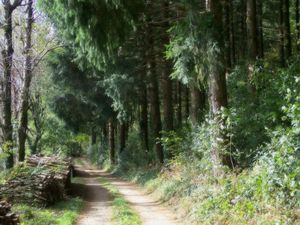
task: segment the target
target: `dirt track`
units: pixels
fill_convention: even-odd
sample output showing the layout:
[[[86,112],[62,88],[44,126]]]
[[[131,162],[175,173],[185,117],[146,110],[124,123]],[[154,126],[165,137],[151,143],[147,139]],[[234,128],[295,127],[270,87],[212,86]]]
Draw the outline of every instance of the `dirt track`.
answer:
[[[76,166],[76,170],[79,177],[81,177],[80,182],[73,184],[73,194],[80,196],[86,201],[86,206],[78,220],[77,225],[102,225],[111,224],[112,209],[111,208],[111,197],[107,190],[101,186],[98,177],[105,177],[112,185],[116,187],[126,200],[130,203],[132,207],[140,216],[144,225],[171,225],[178,224],[173,218],[171,212],[152,199],[152,198],[142,192],[142,190],[133,184],[122,180],[100,170],[93,168],[87,161],[83,161],[83,165],[79,166]]]

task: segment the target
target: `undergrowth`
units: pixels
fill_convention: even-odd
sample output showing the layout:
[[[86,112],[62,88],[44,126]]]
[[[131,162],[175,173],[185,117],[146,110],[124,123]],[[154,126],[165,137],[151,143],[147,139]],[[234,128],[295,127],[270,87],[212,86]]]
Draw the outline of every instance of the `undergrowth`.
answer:
[[[80,212],[83,207],[83,201],[78,198],[72,198],[65,201],[60,202],[51,207],[47,208],[39,208],[26,205],[14,205],[13,210],[15,212],[20,216],[21,224],[28,225],[73,225],[78,217]]]
[[[217,140],[214,139],[217,127],[209,118],[198,127],[187,126],[180,130],[163,133],[161,141],[167,155],[174,155],[172,159],[166,162],[162,169],[143,160],[143,148],[132,151],[141,146],[138,133],[135,131],[130,134],[128,146],[121,159],[121,164],[114,170],[117,174],[129,180],[140,184],[163,201],[173,205],[179,215],[184,218],[185,224],[230,224],[234,225],[259,224],[300,224],[300,102],[300,82],[299,73],[300,69],[296,64],[287,69],[270,72],[266,69],[257,75],[264,77],[264,81],[256,84],[259,102],[253,102],[247,90],[246,82],[241,80],[243,70],[234,71],[229,80],[229,88],[244,95],[240,94],[238,99],[230,98],[231,109],[223,112],[222,116],[226,121],[227,138],[229,137],[227,148],[230,152],[222,152],[231,155],[236,167],[232,170],[225,167],[217,169],[223,172],[216,173],[216,164],[212,162],[210,153]],[[131,151],[141,156],[132,156]]]

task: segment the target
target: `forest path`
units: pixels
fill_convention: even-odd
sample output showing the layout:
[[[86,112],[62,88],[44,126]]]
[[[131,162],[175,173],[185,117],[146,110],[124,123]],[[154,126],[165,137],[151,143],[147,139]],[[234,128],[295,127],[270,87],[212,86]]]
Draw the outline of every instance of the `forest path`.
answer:
[[[76,225],[107,225],[111,224],[112,211],[111,202],[112,198],[109,193],[108,190],[101,186],[99,179],[101,175],[100,171],[95,170],[94,168],[87,164],[84,160],[82,164],[75,164],[75,171],[77,179],[72,183],[72,195],[79,196],[85,201],[85,207],[78,219]]]
[[[75,189],[77,194],[82,197],[87,203],[86,207],[79,219],[77,225],[93,225],[111,224],[111,198],[107,190],[102,187],[99,181],[100,177],[104,178],[119,190],[120,194],[128,201],[133,209],[138,213],[141,218],[143,225],[173,225],[178,224],[169,210],[162,206],[160,202],[153,200],[149,195],[144,193],[137,185],[125,181],[101,170],[98,170],[92,167],[89,162],[85,160],[81,160],[81,165],[75,167],[77,173],[82,179],[80,183],[81,187]],[[78,186],[77,182],[74,186]]]

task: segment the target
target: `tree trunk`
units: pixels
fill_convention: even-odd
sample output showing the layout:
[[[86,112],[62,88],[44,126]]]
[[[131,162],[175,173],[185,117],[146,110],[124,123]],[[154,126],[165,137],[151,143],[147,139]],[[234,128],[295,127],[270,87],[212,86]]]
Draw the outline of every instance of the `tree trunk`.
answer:
[[[143,142],[145,148],[146,154],[149,152],[149,148],[148,129],[148,92],[145,84],[144,87],[141,91],[142,96],[141,97],[141,111],[140,122],[140,126],[141,134]]]
[[[157,157],[160,163],[164,163],[164,159],[163,148],[160,141],[161,137],[162,126],[161,121],[160,108],[159,95],[159,91],[158,82],[155,69],[155,64],[154,60],[151,60],[150,71],[150,75],[151,91],[150,95],[151,103],[151,112],[152,116],[153,130],[155,141],[155,145]]]
[[[238,49],[238,56],[239,54],[238,60],[241,61],[245,59],[247,54],[247,38],[245,38],[245,34],[247,34],[247,23],[246,25],[247,19],[247,1],[249,0],[242,0],[241,2],[240,15],[240,26],[239,41],[240,45]]]
[[[115,157],[115,129],[112,119],[109,122],[109,139],[110,155],[110,161],[112,165],[115,165],[116,162]]]
[[[182,84],[179,82],[177,82],[177,122],[179,129],[182,125]]]
[[[121,122],[123,123],[120,126],[120,153],[121,153],[125,150],[126,144],[126,128],[127,126],[125,122]]]
[[[300,43],[299,45],[300,37],[300,23],[299,25],[300,20],[299,7],[299,0],[296,0],[295,5],[295,14],[296,30],[296,37],[297,51],[300,51]]]
[[[256,0],[247,0],[247,32],[248,38],[247,36],[248,46],[248,54],[249,58],[252,62],[256,60],[258,56],[258,44],[257,25],[257,21],[256,4]]]
[[[290,11],[289,13],[290,5],[290,1],[288,0],[284,0],[283,13],[284,11],[284,35],[285,43],[286,59],[289,60],[292,55],[292,43],[291,34],[290,17]]]
[[[280,62],[282,67],[285,67],[286,62],[285,51],[285,44],[284,25],[284,14],[283,10],[284,0],[280,0],[279,7],[280,8],[279,13],[280,13],[279,20],[279,24],[280,42],[280,50],[279,48]]]
[[[91,146],[95,146],[97,142],[97,133],[95,128],[93,128],[91,134]]]
[[[226,67],[227,71],[231,69],[232,67],[232,61],[231,54],[232,56],[231,49],[231,33],[230,13],[231,8],[230,10],[231,1],[233,0],[226,0],[225,5],[225,18],[224,22],[225,32],[225,40],[226,58]]]
[[[201,92],[198,87],[192,87],[191,90],[191,107],[190,116],[191,120],[194,125],[198,124],[201,120],[205,106],[205,94],[202,90]]]
[[[30,86],[33,74],[32,73],[32,58],[31,54],[32,42],[32,26],[34,21],[33,10],[33,0],[29,0],[27,4],[27,19],[26,36],[25,53],[26,57],[25,64],[25,78],[22,96],[21,112],[20,125],[18,132],[19,140],[19,162],[23,162],[25,158],[25,145],[27,134],[28,118],[29,100],[30,90]]]
[[[32,143],[32,141],[29,137],[27,140],[28,140],[29,148],[30,146],[31,155],[35,155],[35,154],[39,153],[38,145],[40,140],[41,140],[42,136],[41,134],[37,134],[34,139]]]
[[[237,60],[236,57],[236,43],[235,32],[234,15],[234,11],[233,7],[232,0],[229,0],[229,5],[230,25],[230,41],[231,57],[232,64],[233,66],[235,65]]]
[[[263,0],[257,0],[257,13],[258,37],[258,53],[259,58],[264,58],[264,38],[263,21]]]
[[[13,4],[10,3],[10,1],[3,1],[4,11],[4,32],[5,46],[2,51],[3,65],[4,75],[2,95],[3,101],[3,113],[2,111],[3,119],[3,123],[2,129],[4,149],[7,153],[8,157],[6,161],[6,168],[12,168],[14,164],[14,160],[12,151],[13,145],[13,138],[12,115],[12,86],[11,82],[12,78],[12,67],[14,50],[13,47],[13,36],[12,34],[13,30],[12,23],[12,19],[13,11],[23,2],[19,0],[15,0]]]
[[[148,75],[150,83],[150,88],[149,86],[150,92],[151,114],[153,129],[153,133],[155,140],[155,146],[157,158],[160,164],[164,162],[164,156],[163,147],[160,140],[161,138],[162,125],[161,118],[159,92],[158,78],[156,69],[155,51],[154,46],[153,31],[151,23],[152,19],[148,14],[147,22],[148,26],[146,31],[147,41],[147,50],[148,48],[147,55],[147,63]],[[149,1],[148,7],[150,14],[152,10],[152,5]]]
[[[255,68],[255,63],[258,58],[258,46],[259,48],[257,30],[258,32],[257,25],[257,19],[256,4],[256,0],[247,0],[247,34],[248,54],[248,61],[249,59],[248,68],[248,76],[249,88],[254,98],[256,95],[256,88],[252,81],[253,81],[253,76]]]
[[[168,0],[163,0],[162,3],[162,7],[164,19],[162,34],[163,34],[161,50],[162,69],[162,79],[163,101],[163,107],[164,123],[164,127],[166,131],[174,130],[174,126],[173,122],[174,118],[173,113],[173,91],[172,93],[173,87],[173,83],[171,79],[170,78],[171,70],[171,66],[170,62],[166,59],[165,58],[164,54],[165,50],[165,46],[169,44],[169,38],[167,30],[170,28],[169,22],[169,4]]]
[[[187,122],[190,115],[190,101],[189,96],[190,98],[190,92],[188,87],[185,88],[185,94],[184,92],[185,96],[185,118]]]
[[[224,51],[224,43],[222,35],[223,34],[222,21],[223,21],[222,14],[222,3],[218,0],[211,0],[210,8],[213,18],[213,23],[211,29],[212,34],[212,38],[215,43],[214,44],[218,46],[220,50],[215,52],[215,57],[210,63],[210,70],[208,82],[209,82],[210,105],[212,114],[214,118],[218,125],[218,130],[215,137],[216,143],[212,148],[211,155],[213,163],[217,165],[221,163],[230,167],[232,167],[230,155],[226,151],[226,144],[228,141],[223,129],[225,121],[221,118],[220,114],[222,108],[227,108],[228,103],[227,98],[227,90],[225,72],[224,64],[225,66]]]

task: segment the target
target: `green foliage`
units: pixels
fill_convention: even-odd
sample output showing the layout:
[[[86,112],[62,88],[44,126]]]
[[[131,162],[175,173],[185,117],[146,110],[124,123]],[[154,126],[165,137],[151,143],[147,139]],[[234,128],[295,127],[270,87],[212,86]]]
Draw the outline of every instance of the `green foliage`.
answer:
[[[96,82],[100,82],[102,73],[89,66],[79,66],[76,62],[73,54],[71,50],[66,49],[60,52],[55,52],[50,55],[48,61],[50,70],[49,72],[53,83],[58,89],[50,100],[53,109],[56,114],[65,121],[67,126],[71,128],[76,132],[82,131],[89,132],[91,126],[102,125],[107,119],[107,118],[113,114],[111,107],[111,100],[104,94],[105,90]]]
[[[134,0],[132,1],[121,0],[115,1],[77,1],[79,0],[65,1],[60,0],[51,2],[39,1],[41,7],[55,24],[67,42],[71,43],[71,46],[77,47],[77,54],[79,57],[86,56],[91,63],[99,68],[105,63],[109,61],[108,56],[115,53],[116,50],[134,28],[134,21],[138,18],[140,10],[143,6],[143,2]]]
[[[300,68],[296,62],[286,69],[278,69],[267,63],[263,65],[259,62],[256,66],[255,72],[253,76],[252,81],[256,88],[255,96],[250,92],[248,82],[246,67],[237,67],[230,75],[228,81],[229,92],[231,93],[229,100],[231,107],[228,116],[231,122],[229,131],[231,134],[231,141],[233,145],[233,155],[239,165],[243,167],[251,165],[255,162],[257,154],[261,154],[261,146],[271,141],[269,133],[273,131],[278,127],[287,128],[294,122],[294,127],[297,127],[297,120],[295,116],[297,113],[297,105],[299,101],[296,94],[300,89],[297,81]],[[296,120],[293,122],[294,117]]]
[[[210,152],[216,140],[213,138],[217,128],[214,122],[208,119],[200,127],[186,128],[176,132],[164,133],[161,140],[166,150],[174,154],[174,158],[163,168],[159,170],[151,169],[141,166],[137,169],[134,164],[127,163],[130,167],[125,171],[118,173],[126,178],[144,185],[149,191],[153,192],[163,200],[170,200],[186,213],[187,220],[198,224],[247,224],[251,223],[260,224],[296,224],[300,222],[298,209],[300,202],[299,183],[300,161],[299,157],[300,151],[299,121],[300,116],[299,99],[300,88],[299,83],[299,68],[298,64],[292,64],[289,68],[285,69],[272,70],[266,65],[257,70],[253,79],[257,89],[257,97],[259,101],[255,102],[247,86],[247,78],[243,76],[243,68],[237,68],[229,77],[229,85],[231,92],[235,94],[229,99],[233,109],[222,111],[222,116],[226,121],[225,125],[230,142],[231,155],[235,159],[236,167],[233,171],[224,170],[222,174],[215,176],[211,159]],[[249,168],[241,170],[238,165]],[[280,76],[273,75],[280,72]],[[135,143],[129,144],[135,147]],[[133,139],[129,141],[137,141]]]
[[[180,19],[174,23],[169,32],[171,39],[166,52],[167,58],[172,59],[174,63],[172,77],[180,81],[184,84],[192,85],[200,88],[206,87],[206,81],[212,65],[216,57],[220,52],[219,46],[216,45],[215,41],[212,37],[215,32],[220,32],[216,29],[212,29],[213,25],[211,14],[203,11],[203,6],[196,1],[182,0],[184,1],[179,1],[182,8],[185,8],[185,15]]]
[[[79,215],[79,213],[83,207],[83,201],[78,198],[73,198],[66,201],[57,203],[56,205],[50,208],[44,209],[37,208],[25,205],[20,205],[14,206],[13,210],[20,216],[21,222],[22,224],[31,225],[70,225],[74,224]]]

